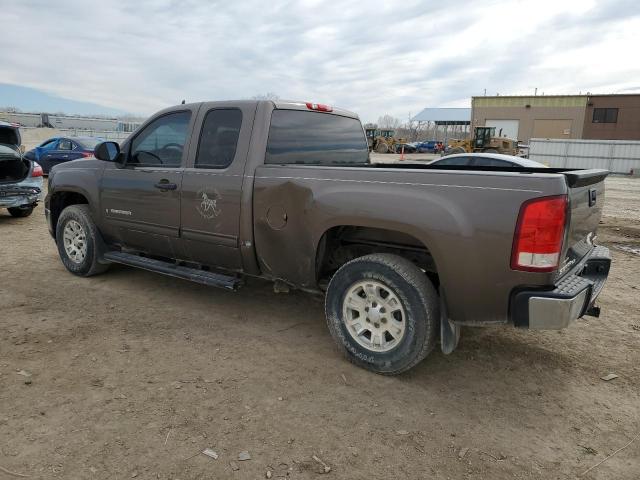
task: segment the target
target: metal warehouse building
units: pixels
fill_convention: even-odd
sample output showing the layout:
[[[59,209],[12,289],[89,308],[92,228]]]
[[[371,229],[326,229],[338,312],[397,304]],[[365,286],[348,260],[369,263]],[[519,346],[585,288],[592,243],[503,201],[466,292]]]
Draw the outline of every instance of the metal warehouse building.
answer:
[[[528,142],[532,138],[628,140],[640,140],[640,94],[608,95],[594,95],[533,96],[484,96],[472,98],[472,126],[495,126],[502,136],[516,139],[522,142]]]

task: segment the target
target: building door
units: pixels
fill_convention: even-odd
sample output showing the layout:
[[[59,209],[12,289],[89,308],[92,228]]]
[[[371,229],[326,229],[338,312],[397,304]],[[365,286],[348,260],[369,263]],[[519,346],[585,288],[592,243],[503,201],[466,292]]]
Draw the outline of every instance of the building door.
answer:
[[[513,119],[505,120],[497,120],[487,119],[485,122],[485,126],[492,127],[496,127],[496,136],[506,137],[512,139],[517,140],[519,131],[519,120],[511,120]]]

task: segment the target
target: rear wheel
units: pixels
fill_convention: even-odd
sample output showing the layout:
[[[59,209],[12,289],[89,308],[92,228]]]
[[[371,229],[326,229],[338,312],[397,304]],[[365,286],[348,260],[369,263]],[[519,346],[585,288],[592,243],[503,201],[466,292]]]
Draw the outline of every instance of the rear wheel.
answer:
[[[34,207],[32,206],[24,208],[17,207],[13,208],[8,208],[10,215],[16,218],[22,218],[30,216],[33,213]]]
[[[391,375],[401,373],[413,367],[428,355],[434,347],[439,318],[439,301],[435,290],[425,273],[408,260],[393,254],[373,254],[358,258],[342,266],[332,278],[327,291],[325,308],[329,329],[335,341],[350,361],[357,365],[378,373]]]
[[[382,153],[380,154],[388,153],[389,151],[389,146],[384,142],[378,142],[375,148],[376,153]]]
[[[72,205],[64,209],[60,215],[56,228],[56,241],[60,257],[65,267],[73,274],[86,277],[102,273],[108,268],[108,264],[100,263],[104,250],[102,239],[98,230],[90,215],[90,211],[88,205]]]

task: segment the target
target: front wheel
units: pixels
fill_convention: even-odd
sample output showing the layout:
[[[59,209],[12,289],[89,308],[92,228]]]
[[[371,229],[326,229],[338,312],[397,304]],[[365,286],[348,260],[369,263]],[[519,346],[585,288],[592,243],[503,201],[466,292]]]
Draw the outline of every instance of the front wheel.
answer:
[[[61,260],[67,270],[76,275],[87,277],[101,273],[108,268],[108,264],[100,263],[104,248],[100,234],[91,217],[89,207],[85,205],[72,205],[65,208],[61,213],[56,226],[56,242]]]
[[[437,294],[427,275],[411,262],[399,256],[390,254],[372,254],[355,259],[342,266],[333,277],[328,287],[325,306],[328,326],[333,338],[349,360],[357,365],[377,373],[391,375],[401,373],[413,367],[428,355],[434,347],[439,320],[439,303]]]
[[[20,207],[16,207],[8,208],[8,210],[11,216],[17,218],[22,218],[30,216],[33,213],[34,207],[32,206],[24,208]]]

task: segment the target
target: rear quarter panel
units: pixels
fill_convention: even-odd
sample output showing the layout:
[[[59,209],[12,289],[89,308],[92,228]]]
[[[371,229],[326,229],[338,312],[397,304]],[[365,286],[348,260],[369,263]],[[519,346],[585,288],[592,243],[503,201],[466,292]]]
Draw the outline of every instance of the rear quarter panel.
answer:
[[[341,225],[365,226],[400,231],[413,236],[428,248],[435,261],[451,319],[467,324],[507,322],[509,295],[515,285],[543,285],[551,283],[553,274],[518,272],[510,270],[510,257],[514,231],[520,205],[529,198],[566,193],[567,189],[563,175],[553,174],[517,174],[505,172],[463,172],[368,168],[264,165],[255,170],[253,201],[256,251],[262,271],[269,277],[282,279],[304,288],[317,289],[315,265],[317,247],[322,235],[330,228]],[[286,214],[286,222],[277,221]]]

